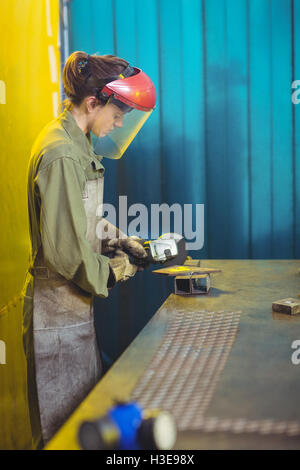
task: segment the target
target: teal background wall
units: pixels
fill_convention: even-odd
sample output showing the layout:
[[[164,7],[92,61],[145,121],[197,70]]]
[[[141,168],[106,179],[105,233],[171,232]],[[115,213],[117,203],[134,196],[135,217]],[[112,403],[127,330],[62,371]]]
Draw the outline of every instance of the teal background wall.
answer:
[[[116,54],[143,69],[153,80],[158,92],[157,108],[121,161],[106,161],[105,201],[117,204],[119,195],[128,195],[128,205],[137,202],[144,203],[150,208],[151,203],[205,204],[205,243],[202,250],[191,253],[194,258],[300,258],[300,106],[292,103],[292,82],[300,78],[300,0],[71,0],[70,5],[71,35],[71,50]],[[151,316],[172,289],[171,281],[153,276],[149,272],[137,276],[125,286],[116,288],[109,299],[97,303],[99,310],[104,311],[98,328],[103,344],[111,356],[116,357]]]

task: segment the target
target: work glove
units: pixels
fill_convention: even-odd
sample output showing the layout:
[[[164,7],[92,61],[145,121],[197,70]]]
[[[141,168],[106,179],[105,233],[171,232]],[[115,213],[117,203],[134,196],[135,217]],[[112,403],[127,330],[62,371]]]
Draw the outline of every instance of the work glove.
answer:
[[[137,266],[130,263],[128,255],[122,251],[117,249],[115,252],[114,258],[109,259],[110,275],[108,281],[108,287],[110,288],[114,286],[118,282],[122,282],[126,281],[135,275],[138,269]]]
[[[116,250],[120,250],[136,258],[147,258],[147,252],[139,241],[140,239],[137,237],[131,236],[133,237],[120,238],[116,238],[105,240],[103,242],[103,247],[102,251],[104,254],[112,252]]]
[[[107,246],[107,245],[111,240],[123,238],[127,238],[127,235],[118,228],[112,224],[107,220],[103,218],[98,222],[96,230],[97,237],[101,240],[102,249],[101,247],[101,253],[103,254],[111,252],[115,250],[111,247]]]
[[[133,258],[138,258],[140,259],[145,258],[148,256],[146,251],[140,242],[138,242],[142,240],[140,238],[133,236],[129,237],[123,232],[108,221],[103,218],[97,227],[97,236],[102,240],[101,247],[101,253],[109,256],[114,253],[118,250],[122,251]],[[138,271],[142,271],[149,266],[149,262],[145,263],[138,264]],[[133,259],[131,259],[132,264],[135,264]]]

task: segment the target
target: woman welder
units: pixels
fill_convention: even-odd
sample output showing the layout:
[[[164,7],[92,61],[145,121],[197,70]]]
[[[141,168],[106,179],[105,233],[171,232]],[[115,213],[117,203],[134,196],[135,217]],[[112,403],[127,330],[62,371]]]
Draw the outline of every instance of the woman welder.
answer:
[[[99,213],[103,198],[103,180],[104,168],[99,157],[94,152],[91,140],[91,132],[98,138],[98,144],[103,147],[101,155],[111,158],[120,158],[155,106],[155,88],[149,77],[142,71],[129,65],[127,61],[111,55],[97,56],[78,51],[73,53],[66,62],[63,73],[63,79],[67,100],[64,112],[44,128],[34,143],[28,169],[28,205],[32,250],[24,290],[23,342],[27,360],[28,396],[34,448],[40,448],[49,440],[96,383],[101,376],[101,361],[96,343],[93,315],[93,296],[107,297],[109,288],[133,276],[139,268],[130,262],[128,254],[137,258],[146,256],[146,252],[134,237],[128,237],[118,231],[109,239],[106,233],[113,233]]]

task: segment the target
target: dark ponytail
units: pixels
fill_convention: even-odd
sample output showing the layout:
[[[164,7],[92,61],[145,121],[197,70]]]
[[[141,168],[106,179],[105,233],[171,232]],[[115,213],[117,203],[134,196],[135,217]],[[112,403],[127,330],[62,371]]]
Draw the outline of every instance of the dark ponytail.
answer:
[[[111,79],[116,79],[124,70],[128,65],[128,62],[121,58],[111,55],[90,55],[81,51],[76,51],[69,56],[65,64],[63,71],[63,81],[65,93],[68,97],[63,104],[67,109],[71,109],[75,105],[80,105],[83,99],[87,96],[97,96],[97,92]]]

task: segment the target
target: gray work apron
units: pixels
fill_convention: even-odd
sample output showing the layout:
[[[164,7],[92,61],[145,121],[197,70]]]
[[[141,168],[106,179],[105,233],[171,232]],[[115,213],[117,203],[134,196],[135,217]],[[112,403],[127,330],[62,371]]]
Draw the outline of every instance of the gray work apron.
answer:
[[[33,319],[33,331],[36,383],[40,415],[40,419],[44,444],[51,438],[98,381],[101,374],[101,361],[97,345],[94,325],[93,306],[93,296],[85,292],[72,282],[43,266],[43,257],[37,257],[34,268]],[[103,202],[103,177],[87,181],[83,197],[83,201],[87,218],[87,232],[86,236],[95,252],[101,253],[101,241],[96,236],[96,227],[101,217],[97,211]]]

